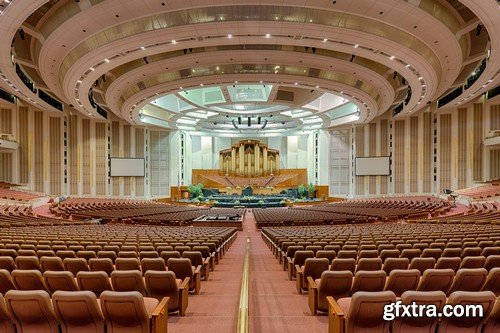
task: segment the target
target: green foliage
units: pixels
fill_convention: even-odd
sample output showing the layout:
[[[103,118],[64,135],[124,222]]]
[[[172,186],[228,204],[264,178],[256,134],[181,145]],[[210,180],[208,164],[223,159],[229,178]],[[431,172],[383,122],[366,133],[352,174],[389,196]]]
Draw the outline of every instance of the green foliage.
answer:
[[[263,200],[259,200],[258,203],[260,205],[264,205],[265,203],[265,201]]]
[[[315,190],[315,185],[313,183],[309,183],[308,187],[309,197],[312,197],[310,198],[314,197],[315,192],[316,188]]]
[[[305,185],[304,184],[300,184],[297,189],[299,199],[300,198],[301,198],[305,196],[306,194],[307,189]]]
[[[196,198],[203,197],[203,191],[202,193],[203,186],[204,185],[200,183],[196,185],[192,184],[188,186],[188,191],[193,198]]]

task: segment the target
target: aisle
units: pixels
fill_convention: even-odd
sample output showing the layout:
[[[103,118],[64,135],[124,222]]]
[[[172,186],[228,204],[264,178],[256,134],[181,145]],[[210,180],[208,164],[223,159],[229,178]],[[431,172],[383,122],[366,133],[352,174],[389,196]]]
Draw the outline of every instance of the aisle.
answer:
[[[306,294],[299,295],[295,289],[295,281],[289,281],[287,275],[261,237],[260,232],[256,227],[253,214],[246,213],[246,227],[250,229],[250,271],[249,320],[250,324],[249,331],[253,333],[263,333],[267,332],[282,333],[327,332],[328,322],[328,316],[311,316],[308,306],[308,299]]]
[[[235,241],[216,267],[215,272],[210,272],[209,281],[202,281],[202,287],[199,295],[190,295],[186,316],[182,317],[174,315],[169,316],[168,323],[168,333],[175,333],[198,332],[221,333],[232,333],[236,332],[237,321],[241,281],[242,277],[243,261],[247,239],[245,231],[240,231]]]

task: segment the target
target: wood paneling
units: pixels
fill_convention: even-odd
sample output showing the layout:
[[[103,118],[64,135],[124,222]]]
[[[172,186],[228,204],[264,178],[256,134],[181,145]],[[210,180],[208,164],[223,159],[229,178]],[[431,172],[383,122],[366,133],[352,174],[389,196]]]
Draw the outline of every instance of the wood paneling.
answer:
[[[440,116],[439,131],[439,147],[440,185],[440,189],[451,189],[451,170],[452,163],[451,159],[452,145],[452,137],[451,139],[452,131],[452,118],[451,114],[444,114]]]

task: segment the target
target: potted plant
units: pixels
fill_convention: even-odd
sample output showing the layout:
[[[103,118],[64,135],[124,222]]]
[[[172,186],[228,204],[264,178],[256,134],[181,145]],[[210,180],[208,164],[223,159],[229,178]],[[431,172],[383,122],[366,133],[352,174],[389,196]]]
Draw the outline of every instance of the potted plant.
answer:
[[[307,190],[305,185],[304,184],[300,184],[297,189],[298,197],[301,198],[305,196]]]
[[[309,197],[311,198],[315,198],[315,190],[316,192],[315,185],[312,183],[311,182],[308,186]]]

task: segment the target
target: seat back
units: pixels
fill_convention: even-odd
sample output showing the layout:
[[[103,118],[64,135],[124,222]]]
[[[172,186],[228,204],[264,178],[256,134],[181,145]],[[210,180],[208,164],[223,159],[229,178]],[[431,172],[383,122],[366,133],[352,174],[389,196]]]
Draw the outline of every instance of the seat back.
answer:
[[[500,330],[500,303],[497,298],[497,300],[492,310],[485,323],[483,333],[492,333],[499,332]]]
[[[336,256],[336,251],[332,250],[328,250],[324,249],[325,250],[321,250],[317,251],[315,257],[318,258],[327,258],[329,261],[330,263]]]
[[[144,277],[147,289],[149,292],[150,297],[153,297],[160,301],[164,297],[169,297],[169,302],[168,307],[169,311],[174,311],[179,310],[179,290],[180,280],[177,280],[174,272],[170,271],[147,271]]]
[[[65,269],[65,270],[69,271],[75,275],[79,272],[82,271],[89,271],[89,266],[88,268],[87,260],[83,258],[67,258],[63,259],[63,265]]]
[[[413,249],[403,249],[400,256],[404,258],[408,258],[410,261],[410,262],[415,258],[416,258],[420,257],[421,253],[421,250],[411,248]]]
[[[342,271],[346,270],[351,272],[354,273],[356,268],[356,260],[352,258],[334,258],[331,263],[330,270],[335,271]]]
[[[495,295],[491,292],[487,291],[477,292],[457,291],[452,293],[448,299],[447,304],[455,306],[458,305],[480,305],[483,309],[483,316],[478,316],[448,317],[443,319],[439,326],[439,332],[481,332],[481,327],[493,308],[495,301]]]
[[[141,269],[140,262],[138,258],[117,258],[115,262],[115,269],[118,270],[134,270],[141,271]]]
[[[308,258],[314,258],[314,252],[311,250],[297,250],[299,251],[295,251],[293,258],[293,264],[296,265],[302,266],[305,264],[305,260]],[[320,251],[316,252],[319,253]]]
[[[46,286],[50,293],[53,293],[58,290],[65,291],[77,291],[79,290],[75,280],[74,276],[71,272],[67,271],[45,271],[43,275]]]
[[[350,295],[354,295],[357,291],[369,291],[371,292],[382,291],[384,287],[386,279],[386,273],[382,270],[375,271],[359,271],[355,273]]]
[[[181,256],[180,252],[176,251],[163,251],[162,253],[161,251],[160,257],[167,263],[170,258],[181,258]]]
[[[191,263],[192,266],[196,266],[203,265],[203,258],[201,252],[195,251],[185,251],[182,253],[182,257],[190,259]]]
[[[105,324],[103,315],[100,309],[96,295],[90,291],[75,291],[71,292],[65,291],[56,291],[52,296],[52,301],[55,313],[60,322],[62,333],[78,332],[85,333],[83,332],[101,333],[105,333]]]
[[[109,333],[150,333],[150,320],[145,306],[143,297],[140,293],[135,291],[125,292],[104,291],[100,297],[100,302],[103,315],[105,319],[106,325]]]
[[[415,290],[418,285],[421,274],[417,269],[393,270],[390,272],[384,288],[384,290],[390,291],[394,292],[397,297],[399,297],[406,291],[411,290]]]
[[[85,251],[83,250],[77,252],[77,257],[79,258],[83,258],[87,260],[87,261],[92,258],[97,258],[96,252],[88,250]]]
[[[17,269],[11,272],[12,279],[17,289],[26,291],[29,290],[41,290],[48,291],[44,283],[42,273],[37,270],[21,270]]]
[[[500,296],[500,267],[495,267],[489,271],[485,284],[482,286],[481,290],[484,291],[489,291],[493,292],[496,296]]]
[[[393,324],[392,333],[421,332],[435,332],[439,319],[438,318],[423,316],[421,317],[404,317],[396,319]],[[410,290],[405,292],[401,295],[402,304],[409,305],[414,303],[420,305],[432,305],[436,306],[437,311],[441,312],[442,309],[446,303],[446,295],[441,291],[414,291]]]
[[[114,267],[113,262],[110,258],[99,258],[95,259],[89,259],[89,266],[90,270],[95,272],[97,271],[101,271],[106,272],[107,275],[109,275],[114,271]]]
[[[144,273],[148,271],[148,270],[159,271],[166,271],[166,265],[164,259],[160,258],[142,258],[141,263],[142,269]]]
[[[92,291],[98,298],[102,292],[108,290],[113,290],[108,276],[106,272],[102,271],[97,271],[87,272],[81,271],[76,275],[77,282],[80,290]]]
[[[391,271],[397,269],[406,270],[408,267],[410,262],[408,258],[389,257],[385,259],[382,269],[387,273],[385,274],[390,274]]]
[[[0,269],[4,269],[10,272],[17,268],[15,261],[11,256],[0,256]]]
[[[170,258],[167,262],[167,267],[169,271],[173,271],[178,279],[184,280],[187,276],[188,277],[192,280],[193,280],[193,272],[192,265],[190,259],[186,258]]]
[[[486,259],[484,256],[469,256],[462,258],[460,269],[463,268],[481,268],[484,266]]]
[[[357,268],[356,266],[356,271],[363,271],[361,270],[368,271],[372,271],[381,270],[382,266],[382,259],[378,258],[360,258],[358,261]]]
[[[5,333],[16,333],[13,320],[11,315],[8,311],[5,300],[2,293],[1,295],[0,293],[0,332]]]
[[[489,271],[490,270],[493,268],[498,267],[500,267],[500,255],[491,255],[487,257],[486,258],[486,262],[485,260],[484,268]]]
[[[41,270],[41,269],[38,256],[17,256],[15,260],[17,268],[19,269],[26,270]]]
[[[60,257],[48,257],[44,256],[40,258],[40,264],[43,272],[50,270],[51,271],[64,271],[63,262]]]
[[[336,300],[343,297],[349,297],[353,278],[353,273],[349,271],[324,271],[321,276],[321,278],[317,284],[318,286],[318,310],[325,312],[329,311],[328,310],[328,304],[326,300],[326,296],[331,296]]]
[[[453,282],[455,274],[452,269],[427,269],[422,275],[417,288],[418,291],[442,291],[445,293],[447,293],[451,286]]]
[[[16,288],[13,281],[10,272],[5,269],[0,269],[0,294],[4,294],[8,291]]]
[[[112,271],[111,278],[111,282],[114,291],[135,291],[140,292],[143,296],[147,296],[147,293],[145,285],[144,280],[140,271],[135,270],[123,271],[117,271]]]
[[[385,306],[396,301],[396,296],[391,291],[367,292],[359,291],[352,296],[351,302],[345,318],[345,324],[346,332],[389,332],[390,322],[383,319],[384,309]]]
[[[452,269],[456,272],[459,268],[460,267],[461,259],[460,257],[442,257],[437,260],[435,267],[437,269]]]
[[[39,332],[58,333],[59,331],[58,323],[53,310],[49,295],[46,291],[40,290],[25,291],[17,290],[11,290],[5,294],[5,299],[7,307],[12,316],[17,330],[17,332]]]
[[[449,293],[452,293],[456,291],[479,291],[484,284],[487,278],[488,273],[486,269],[482,268],[478,268],[474,269],[459,269],[456,274],[452,285],[450,289]]]
[[[420,258],[413,258],[410,263],[409,269],[417,269],[419,270],[421,274],[423,274],[425,270],[434,268],[436,261],[437,260],[431,257],[423,258],[418,257]]]

